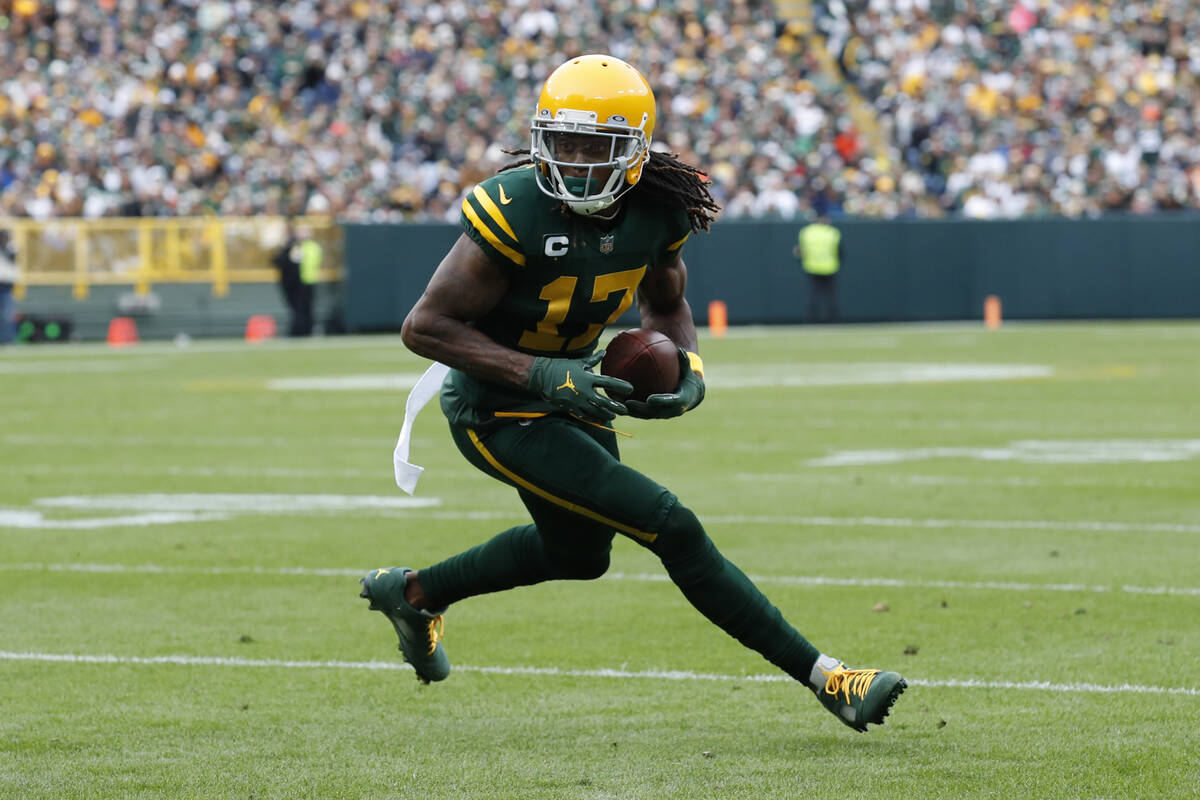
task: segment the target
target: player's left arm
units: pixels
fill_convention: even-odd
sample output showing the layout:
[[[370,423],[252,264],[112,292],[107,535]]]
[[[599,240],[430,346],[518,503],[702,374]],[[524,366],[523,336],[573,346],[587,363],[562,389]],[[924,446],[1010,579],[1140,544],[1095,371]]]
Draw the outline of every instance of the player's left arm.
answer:
[[[686,266],[678,250],[672,250],[662,261],[649,268],[638,289],[637,298],[642,327],[660,331],[673,340],[680,348],[681,375],[679,384],[674,393],[650,395],[644,403],[625,401],[631,415],[644,418],[667,418],[677,416],[696,407],[703,400],[705,392],[702,363],[698,354],[698,340],[691,309],[685,295],[687,280]]]
[[[698,352],[697,336],[691,309],[685,295],[687,280],[687,269],[680,252],[677,250],[669,253],[667,258],[649,268],[638,288],[637,301],[642,327],[661,331],[687,352]]]

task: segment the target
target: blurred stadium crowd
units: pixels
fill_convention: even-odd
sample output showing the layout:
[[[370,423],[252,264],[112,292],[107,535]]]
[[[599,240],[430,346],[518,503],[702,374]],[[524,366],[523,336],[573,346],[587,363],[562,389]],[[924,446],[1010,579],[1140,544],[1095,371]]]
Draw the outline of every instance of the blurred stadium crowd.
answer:
[[[462,191],[512,158],[503,151],[528,147],[528,123],[542,79],[566,57],[606,50],[640,67],[656,90],[661,116],[655,144],[706,170],[727,217],[797,218],[808,214],[941,217],[1085,216],[1114,211],[1144,213],[1193,207],[1200,194],[1200,4],[1186,0],[823,0],[812,3],[829,59],[801,25],[777,19],[774,4],[755,0],[437,0],[0,0],[0,217],[327,213],[343,221],[456,220]]]

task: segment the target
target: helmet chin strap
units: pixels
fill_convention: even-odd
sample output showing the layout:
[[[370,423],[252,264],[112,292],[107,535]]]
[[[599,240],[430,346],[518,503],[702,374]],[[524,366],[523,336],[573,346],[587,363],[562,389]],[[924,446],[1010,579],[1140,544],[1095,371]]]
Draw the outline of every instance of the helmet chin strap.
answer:
[[[590,183],[597,180],[593,178],[567,178],[560,176],[561,184],[566,193],[577,197],[566,198],[564,201],[572,211],[583,216],[591,216],[596,215],[614,204],[623,191],[614,191],[619,183],[624,183],[624,172],[615,170],[606,185],[600,192],[606,196],[588,198]]]
[[[614,218],[619,210],[616,197],[611,197],[600,200],[578,201],[566,201],[568,206],[573,212],[582,216],[593,217],[606,220]],[[604,213],[607,209],[611,209],[608,213]]]

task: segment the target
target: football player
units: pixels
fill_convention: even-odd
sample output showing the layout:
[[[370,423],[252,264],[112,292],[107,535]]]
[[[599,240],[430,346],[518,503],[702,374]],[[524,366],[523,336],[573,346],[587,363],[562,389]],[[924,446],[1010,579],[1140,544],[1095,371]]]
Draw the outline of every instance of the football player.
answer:
[[[477,468],[516,489],[532,520],[432,566],[376,568],[362,578],[362,596],[392,621],[404,657],[424,683],[446,679],[451,668],[442,641],[442,614],[458,599],[551,580],[600,578],[608,568],[613,537],[619,533],[654,553],[687,599],[710,621],[808,687],[842,722],[859,731],[881,722],[907,683],[897,672],[852,669],[809,644],[738,568],[721,555],[695,515],[667,488],[621,462],[611,420],[624,413],[641,418],[670,418],[694,410],[704,398],[705,388],[681,251],[690,233],[707,229],[717,208],[699,171],[650,148],[657,115],[653,92],[639,70],[608,54],[569,59],[547,78],[532,119],[529,156],[472,188],[462,204],[462,234],[442,261],[403,325],[403,341],[413,352],[449,366],[440,400],[458,450]],[[597,338],[636,301],[643,327],[662,331],[680,346],[681,379],[675,392],[619,403],[602,390],[630,391],[629,383],[597,373]]]

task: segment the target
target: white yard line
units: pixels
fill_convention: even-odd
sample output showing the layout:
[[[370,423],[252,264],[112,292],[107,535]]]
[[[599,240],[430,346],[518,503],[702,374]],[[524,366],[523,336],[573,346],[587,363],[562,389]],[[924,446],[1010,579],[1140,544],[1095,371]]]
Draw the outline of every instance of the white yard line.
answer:
[[[0,464],[0,473],[18,475],[127,475],[138,476],[159,475],[189,477],[306,478],[318,479],[341,478],[371,478],[377,482],[381,474],[386,474],[386,470],[374,469],[336,469],[277,467],[178,465],[90,464]]]
[[[1172,481],[1124,475],[1108,478],[1081,477],[1062,475],[1051,478],[1023,476],[1001,477],[985,477],[960,475],[908,474],[894,475],[890,474],[868,475],[847,471],[832,473],[828,471],[807,472],[773,472],[769,473],[743,472],[734,473],[729,477],[741,483],[779,483],[805,485],[822,485],[843,486],[851,483],[880,484],[900,486],[993,486],[1018,488],[1095,487],[1165,489],[1196,488],[1196,481]]]
[[[791,388],[957,382],[1022,380],[1053,377],[1053,367],[1036,364],[924,363],[899,362],[895,363],[822,363],[805,362],[769,364],[724,364],[712,369],[711,379],[706,373],[706,383],[711,389],[736,390],[769,387]]]
[[[188,514],[220,515],[263,514],[367,514],[375,517],[405,519],[424,517],[442,520],[491,520],[524,519],[521,508],[453,511],[434,510],[441,503],[439,498],[399,498],[386,496],[326,495],[248,495],[183,493],[179,494],[72,496],[35,499],[35,508],[0,508],[0,529],[96,529],[118,527],[125,524],[119,517],[71,518],[49,518],[39,509],[48,508],[90,513],[122,511],[179,515],[174,517],[145,517],[138,525],[171,524],[210,520],[218,517],[192,518]],[[713,515],[699,514],[708,525],[760,525],[798,527],[912,529],[968,531],[1041,531],[1095,533],[1149,533],[1200,534],[1200,524],[1123,521],[1082,520],[1072,521],[807,516],[795,515]]]
[[[1111,532],[1200,533],[1200,524],[1109,521],[996,520],[887,518],[881,517],[839,517],[772,515],[699,515],[705,523],[784,525],[791,526],[859,527],[978,530],[1043,530],[1054,531]]]
[[[395,373],[289,377],[266,380],[263,386],[268,390],[281,392],[288,391],[410,391],[422,374],[418,372],[412,373]]]
[[[829,576],[775,575],[749,575],[756,584],[808,587],[881,587],[907,589],[981,590],[1024,593],[1029,592],[1120,593],[1143,595],[1200,596],[1200,587],[1105,585],[1066,583],[1039,583],[1008,581],[970,581],[910,580],[891,578],[850,578]],[[132,565],[89,563],[0,563],[0,572],[63,572],[113,574],[189,575],[259,575],[325,577],[361,577],[368,569],[335,567],[323,568],[299,567],[221,566],[200,567],[146,564]],[[600,580],[648,583],[664,583],[670,580],[665,573],[629,573],[611,570]]]
[[[1060,487],[1111,487],[1159,489],[1195,488],[1195,482],[1162,480],[1124,475],[1118,478],[1093,478],[1066,476],[1051,478],[1029,477],[975,477],[959,475],[920,474],[857,476],[848,472],[807,471],[763,473],[740,472],[729,475],[734,480],[745,483],[779,483],[813,485],[844,485],[852,481],[892,485],[941,486]],[[281,466],[88,464],[21,463],[17,464],[0,464],[0,474],[25,475],[162,475],[188,477],[228,477],[324,479],[335,478],[364,478],[377,482],[386,471],[378,468],[302,468]],[[463,469],[453,471],[455,477],[478,475],[476,470]],[[437,444],[431,439],[415,441],[431,448]],[[439,468],[438,475],[444,476],[449,472]]]
[[[434,507],[442,503],[438,497],[411,497],[398,494],[391,495],[295,494],[261,493],[149,493],[131,494],[68,496],[39,498],[33,502],[38,507],[94,512],[103,511],[219,513],[240,513],[271,514],[325,512],[341,513],[368,510],[396,510]]]
[[[267,350],[337,350],[355,349],[392,350],[403,358],[409,358],[400,336],[372,335],[302,338],[301,340],[280,338],[258,343],[248,343],[241,339],[223,339],[219,338],[191,340],[183,347],[170,340],[145,341],[131,347],[113,348],[104,343],[62,343],[46,347],[12,348],[0,353],[5,360],[34,362],[39,360],[50,361],[84,356],[90,359],[107,357],[129,361],[148,356],[204,354],[215,353],[243,353]]]
[[[230,520],[231,515],[223,513],[195,512],[152,512],[97,518],[76,518],[47,520],[41,511],[0,509],[0,529],[97,530],[107,528],[128,528]]]
[[[1032,439],[985,447],[933,447],[898,449],[878,449],[837,451],[822,457],[806,460],[805,465],[820,467],[874,466],[945,458],[954,459],[969,459],[988,462],[1013,462],[1039,464],[1133,464],[1189,461],[1200,458],[1200,439],[1160,439],[1046,440]]]
[[[0,375],[29,375],[61,373],[74,375],[81,373],[107,373],[137,371],[145,371],[158,368],[163,363],[162,359],[148,359],[132,363],[107,360],[73,360],[57,359],[59,360],[30,361],[12,360],[0,361]]]
[[[147,493],[127,494],[73,495],[36,498],[28,508],[0,508],[0,527],[26,527],[35,509],[61,509],[79,512],[196,513],[251,514],[324,513],[367,513],[384,517],[435,516],[440,519],[489,519],[522,516],[521,509],[431,510],[441,505],[440,497],[432,496],[411,498],[406,496],[315,493]],[[711,524],[825,527],[855,527],[963,530],[1020,530],[1111,533],[1200,533],[1200,523],[1106,520],[1019,520],[886,517],[867,516],[857,517],[782,515],[708,514],[700,510],[701,519]],[[58,520],[40,518],[39,527],[54,527]]]
[[[193,666],[241,668],[354,670],[373,671],[408,671],[411,666],[398,662],[307,661],[176,655],[142,657],[118,655],[0,651],[0,661],[102,665],[173,666]],[[475,666],[455,664],[454,669],[459,672],[528,677],[573,677],[627,680],[653,680],[743,682],[759,683],[792,682],[792,678],[779,674],[732,675],[673,670],[634,671],[619,669],[565,669],[553,667],[526,667]],[[931,688],[947,688],[1050,691],[1061,693],[1152,694],[1200,696],[1200,689],[1129,684],[1104,685],[1088,683],[1018,682],[969,679],[908,679],[910,685]]]
[[[36,434],[19,434],[7,433],[0,436],[0,442],[12,445],[43,447],[49,446],[88,447],[191,447],[202,448],[219,447],[242,448],[311,448],[317,445],[327,445],[345,448],[350,447],[376,448],[389,453],[394,445],[394,434],[376,438],[327,436],[293,436],[289,435],[270,437],[244,436],[224,436],[116,435]]]

